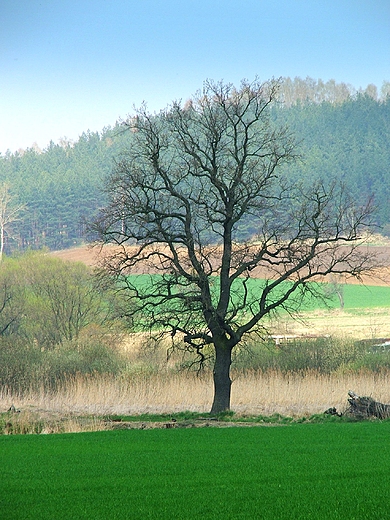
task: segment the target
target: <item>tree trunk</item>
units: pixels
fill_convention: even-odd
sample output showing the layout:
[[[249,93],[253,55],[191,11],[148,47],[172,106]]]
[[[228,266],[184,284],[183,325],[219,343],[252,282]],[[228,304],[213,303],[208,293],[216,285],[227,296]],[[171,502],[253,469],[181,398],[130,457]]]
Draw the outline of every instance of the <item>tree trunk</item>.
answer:
[[[4,247],[4,227],[2,223],[0,225],[0,263],[2,262]]]
[[[230,378],[231,355],[232,349],[221,342],[221,344],[215,344],[215,351],[216,355],[213,373],[214,387],[214,398],[210,414],[214,414],[214,415],[230,409],[231,386],[232,382]]]

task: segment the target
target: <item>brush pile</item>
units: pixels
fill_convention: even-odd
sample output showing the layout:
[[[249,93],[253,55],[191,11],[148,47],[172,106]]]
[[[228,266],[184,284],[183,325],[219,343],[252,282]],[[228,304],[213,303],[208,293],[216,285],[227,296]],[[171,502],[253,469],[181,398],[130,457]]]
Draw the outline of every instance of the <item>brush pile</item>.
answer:
[[[390,405],[381,403],[374,400],[373,398],[365,396],[358,396],[353,390],[348,392],[349,397],[348,401],[349,407],[345,414],[354,416],[358,418],[364,418],[375,417],[379,419],[385,419],[390,417]]]
[[[350,390],[348,393],[349,396],[348,401],[349,405],[343,414],[339,412],[333,407],[325,411],[325,414],[335,415],[340,416],[345,415],[359,419],[365,419],[373,417],[380,419],[385,419],[390,417],[390,405],[381,403],[376,401],[370,397],[357,395],[356,393]]]

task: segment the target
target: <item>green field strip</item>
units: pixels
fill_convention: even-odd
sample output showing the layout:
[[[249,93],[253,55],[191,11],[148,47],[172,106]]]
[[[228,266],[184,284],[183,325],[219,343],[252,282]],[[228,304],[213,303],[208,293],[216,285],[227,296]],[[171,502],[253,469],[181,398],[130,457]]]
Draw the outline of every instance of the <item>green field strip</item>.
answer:
[[[390,286],[375,286],[359,284],[342,284],[341,289],[343,296],[345,310],[371,308],[385,308],[390,307]],[[307,294],[298,308],[302,311],[307,311],[323,309],[336,309],[340,308],[340,302],[338,296],[334,294],[325,303],[319,299]],[[135,275],[130,277],[135,285],[143,289],[145,289],[155,275]],[[259,294],[266,280],[258,279],[251,279],[248,283],[249,291],[255,295]],[[317,291],[326,290],[330,286],[327,284],[314,284]],[[283,292],[283,287],[288,286],[291,282],[282,282],[279,292]],[[239,289],[235,297],[239,297]],[[217,287],[217,281],[214,286]]]

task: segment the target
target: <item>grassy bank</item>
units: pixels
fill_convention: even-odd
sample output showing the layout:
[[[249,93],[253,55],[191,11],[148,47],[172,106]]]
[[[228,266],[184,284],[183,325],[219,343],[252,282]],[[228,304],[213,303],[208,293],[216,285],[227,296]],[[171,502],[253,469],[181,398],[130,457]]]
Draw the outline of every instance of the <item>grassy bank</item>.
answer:
[[[390,452],[387,448],[390,431],[390,423],[316,424],[279,427],[168,430],[103,432],[73,435],[0,437],[2,476],[0,483],[0,509],[7,520],[64,519],[191,518],[332,519],[387,518],[390,495]]]

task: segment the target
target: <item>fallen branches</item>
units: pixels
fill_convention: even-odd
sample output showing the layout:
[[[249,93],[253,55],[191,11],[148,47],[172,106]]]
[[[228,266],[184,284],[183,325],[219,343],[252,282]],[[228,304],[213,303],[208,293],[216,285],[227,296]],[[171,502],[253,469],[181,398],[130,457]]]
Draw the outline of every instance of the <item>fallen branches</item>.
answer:
[[[390,405],[381,403],[376,401],[370,397],[357,395],[356,393],[350,390],[348,393],[349,396],[348,401],[349,405],[345,412],[343,413],[338,412],[335,407],[329,409],[324,412],[325,414],[336,415],[340,417],[344,415],[357,418],[358,419],[364,419],[372,417],[375,417],[379,419],[385,419],[390,417]]]
[[[390,418],[390,405],[381,403],[374,400],[373,398],[364,396],[358,396],[354,391],[349,391],[348,394],[351,397],[348,399],[349,405],[349,409],[347,413],[361,418],[376,417],[380,419]]]

